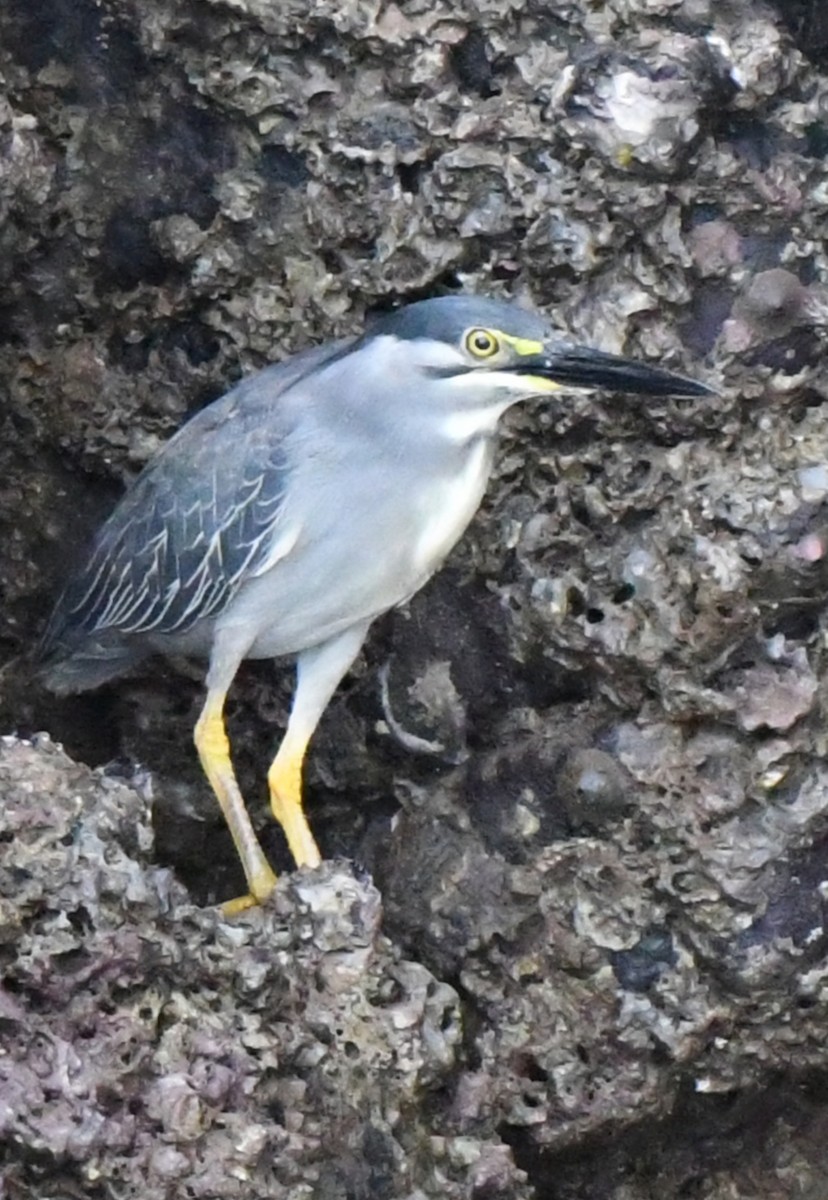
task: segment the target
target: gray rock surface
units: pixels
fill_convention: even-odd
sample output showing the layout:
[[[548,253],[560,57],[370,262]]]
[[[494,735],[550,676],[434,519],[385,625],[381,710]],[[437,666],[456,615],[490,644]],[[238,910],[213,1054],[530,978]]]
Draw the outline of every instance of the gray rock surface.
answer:
[[[12,956],[1,993],[4,1054],[0,1057],[1,1137],[16,1158],[3,1180],[11,1193],[40,1181],[40,1195],[81,1191],[155,1199],[177,1194],[198,1197],[364,1195],[469,1194],[466,1176],[497,1179],[499,1194],[511,1195],[519,1176],[502,1145],[459,1137],[438,1138],[416,1119],[455,1063],[461,1035],[457,994],[420,964],[402,959],[379,930],[381,902],[373,884],[334,864],[287,881],[274,904],[230,924],[213,909],[194,908],[168,869],[148,865],[152,839],[146,794],[73,763],[45,737],[32,743],[5,738],[0,749],[3,842],[15,845],[2,867],[4,953]],[[421,1160],[406,1151],[421,1140],[430,1148]]]
[[[539,2],[184,0],[4,0],[0,19],[0,720],[21,735],[0,752],[3,989],[0,993],[0,1180],[9,1196],[540,1197],[551,1200],[824,1200],[828,1111],[824,603],[828,566],[825,172],[828,139],[828,25],[811,0]],[[403,611],[379,623],[367,655],[322,722],[308,769],[311,818],[327,856],[361,863],[285,879],[271,907],[230,924],[211,905],[240,889],[236,864],[190,745],[200,685],[171,669],[61,704],[33,688],[26,657],[59,579],[129,479],[182,420],[243,373],[308,343],[352,330],[378,307],[456,288],[518,297],[542,307],[579,337],[705,377],[721,395],[687,404],[571,395],[511,414],[486,508],[442,574]],[[243,670],[229,717],[241,777],[254,807],[290,693],[290,672],[254,664]],[[275,830],[263,833],[275,864],[289,865]],[[88,771],[32,732],[47,728]]]

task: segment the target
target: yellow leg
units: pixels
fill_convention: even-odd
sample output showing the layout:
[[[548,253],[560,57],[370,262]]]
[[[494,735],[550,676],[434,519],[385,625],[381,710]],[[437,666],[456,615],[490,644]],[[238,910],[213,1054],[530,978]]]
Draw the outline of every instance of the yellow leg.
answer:
[[[293,739],[288,731],[268,772],[271,806],[274,816],[283,829],[291,852],[298,867],[318,867],[321,862],[321,856],[306,819],[302,805],[302,767],[307,746],[307,739]]]
[[[250,894],[223,905],[226,914],[231,915],[263,902],[271,893],[276,883],[276,876],[267,861],[254,831],[234,774],[230,756],[230,747],[224,724],[223,711],[226,692],[211,690],[207,696],[204,707],[195,728],[195,742],[203,769],[217,797],[241,861]]]
[[[330,698],[361,647],[370,622],[364,621],[345,630],[330,640],[305,650],[297,657],[297,685],[286,734],[268,773],[272,812],[284,832],[296,864],[300,867],[317,867],[321,861],[320,853],[309,827],[302,806],[302,766],[309,741]]]

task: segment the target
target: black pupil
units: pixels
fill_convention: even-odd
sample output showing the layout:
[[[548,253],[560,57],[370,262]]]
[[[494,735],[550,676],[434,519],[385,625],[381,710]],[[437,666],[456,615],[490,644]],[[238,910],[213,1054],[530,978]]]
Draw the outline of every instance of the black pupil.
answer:
[[[491,346],[491,339],[486,333],[475,334],[474,345],[478,351],[483,352],[490,350]]]

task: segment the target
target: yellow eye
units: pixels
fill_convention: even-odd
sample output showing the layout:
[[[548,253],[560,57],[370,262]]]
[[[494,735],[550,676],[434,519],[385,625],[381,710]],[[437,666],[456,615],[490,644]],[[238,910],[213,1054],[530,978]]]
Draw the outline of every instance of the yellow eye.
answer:
[[[499,344],[497,338],[487,330],[480,328],[474,328],[467,333],[465,339],[465,345],[468,352],[478,358],[487,358],[496,354],[499,349]]]

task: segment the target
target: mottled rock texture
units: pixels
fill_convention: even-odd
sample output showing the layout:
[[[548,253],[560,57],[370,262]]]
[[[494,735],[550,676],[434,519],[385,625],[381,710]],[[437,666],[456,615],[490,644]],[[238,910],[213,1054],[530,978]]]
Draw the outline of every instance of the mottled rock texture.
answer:
[[[418,963],[403,960],[379,931],[380,903],[375,886],[332,864],[286,883],[269,909],[229,923],[213,908],[194,908],[167,868],[146,867],[152,840],[147,799],[119,782],[75,765],[50,743],[6,740],[0,749],[3,838],[15,846],[2,867],[2,947],[9,960],[1,999],[4,1054],[0,1057],[1,1135],[11,1159],[4,1181],[10,1194],[27,1185],[41,1195],[65,1194],[70,1185],[94,1195],[224,1197],[374,1194],[467,1194],[466,1172],[484,1179],[494,1169],[508,1196],[519,1177],[504,1146],[458,1137],[436,1138],[429,1108],[454,1064],[461,1035],[457,994]],[[422,1159],[407,1152],[422,1140],[429,1150]]]
[[[10,739],[0,753],[0,950],[0,1182],[8,1197],[338,1197],[584,1200],[824,1200],[828,1111],[828,812],[824,594],[828,576],[827,254],[828,25],[818,2],[737,0],[397,0],[3,0],[0,27],[0,714]],[[409,606],[378,624],[366,657],[326,714],[308,767],[309,809],[325,853],[360,863],[286,880],[270,908],[228,924],[212,905],[241,888],[233,854],[190,746],[200,684],[172,668],[64,703],[39,692],[26,657],[60,578],[130,478],[180,422],[243,374],[302,345],[356,329],[378,308],[459,288],[515,297],[542,308],[578,337],[706,378],[721,394],[691,404],[570,395],[511,414],[486,507],[442,574]],[[242,671],[229,718],[241,777],[275,864],[289,865],[263,806],[263,774],[290,696],[290,671],[260,663]],[[78,766],[32,732],[60,739]]]

